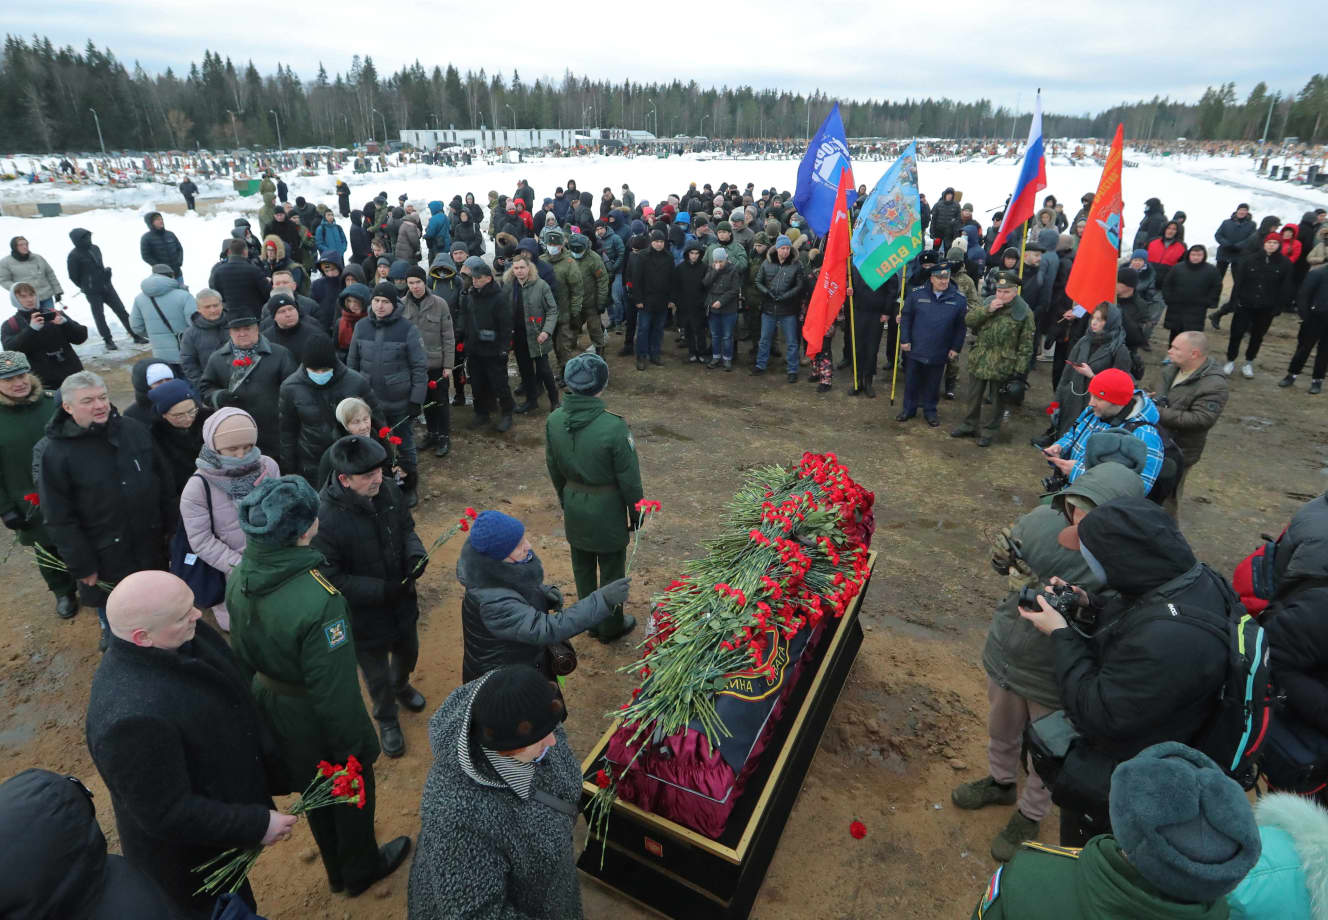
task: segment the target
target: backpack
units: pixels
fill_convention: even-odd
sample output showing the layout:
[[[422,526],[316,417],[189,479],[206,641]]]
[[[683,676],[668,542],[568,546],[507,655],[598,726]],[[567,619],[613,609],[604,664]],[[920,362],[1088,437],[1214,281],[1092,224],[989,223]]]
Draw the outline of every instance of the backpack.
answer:
[[[1260,774],[1259,762],[1270,725],[1274,697],[1270,665],[1270,653],[1264,629],[1250,613],[1242,612],[1237,616],[1231,614],[1236,605],[1232,597],[1225,629],[1188,611],[1182,606],[1168,601],[1154,618],[1177,618],[1219,638],[1227,648],[1226,674],[1219,694],[1218,705],[1189,744],[1209,756],[1232,778],[1247,790],[1253,788]]]
[[[1184,453],[1168,430],[1162,425],[1142,419],[1129,419],[1119,427],[1124,430],[1132,432],[1142,426],[1154,427],[1162,441],[1164,456],[1163,464],[1146,498],[1160,505],[1174,494],[1180,482],[1184,467]]]
[[[1262,613],[1275,595],[1277,587],[1277,575],[1275,565],[1276,548],[1281,536],[1274,538],[1268,534],[1261,534],[1264,542],[1238,563],[1233,573],[1232,583],[1247,612],[1256,616]]]

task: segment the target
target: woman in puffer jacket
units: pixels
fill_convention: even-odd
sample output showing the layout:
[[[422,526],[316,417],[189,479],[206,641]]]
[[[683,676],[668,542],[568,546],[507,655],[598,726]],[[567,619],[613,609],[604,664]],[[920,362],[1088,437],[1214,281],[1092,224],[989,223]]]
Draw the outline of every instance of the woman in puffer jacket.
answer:
[[[201,560],[227,576],[240,560],[246,544],[246,535],[239,526],[237,506],[263,479],[281,475],[276,461],[260,453],[257,447],[257,426],[252,416],[240,409],[229,407],[219,410],[203,424],[204,445],[196,463],[198,470],[185,485],[180,504],[181,516],[191,549]],[[218,625],[224,631],[229,631],[230,620],[226,606],[223,602],[211,608]]]

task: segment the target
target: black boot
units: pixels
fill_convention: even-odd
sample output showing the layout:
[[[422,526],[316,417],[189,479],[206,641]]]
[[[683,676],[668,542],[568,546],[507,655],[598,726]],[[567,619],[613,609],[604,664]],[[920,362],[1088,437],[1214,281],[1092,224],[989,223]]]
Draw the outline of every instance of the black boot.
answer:
[[[78,598],[76,594],[68,594],[57,597],[57,606],[56,611],[58,616],[62,619],[69,619],[73,617],[78,613],[80,606]]]
[[[355,897],[361,894],[378,881],[392,874],[404,861],[410,849],[411,839],[407,836],[401,836],[379,848],[379,866],[375,874],[366,879],[346,882],[345,890],[348,896]]]
[[[384,722],[380,724],[380,736],[382,752],[390,758],[399,758],[405,753],[405,742],[398,722],[394,720],[390,722]]]
[[[447,435],[440,435],[435,443],[434,456],[440,458],[447,456],[450,452],[450,437]]]
[[[104,340],[105,349],[108,351],[115,351],[119,350],[117,345],[112,338],[108,336]]]
[[[538,403],[537,398],[533,397],[518,405],[514,409],[515,412],[519,414],[524,414],[538,408]]]

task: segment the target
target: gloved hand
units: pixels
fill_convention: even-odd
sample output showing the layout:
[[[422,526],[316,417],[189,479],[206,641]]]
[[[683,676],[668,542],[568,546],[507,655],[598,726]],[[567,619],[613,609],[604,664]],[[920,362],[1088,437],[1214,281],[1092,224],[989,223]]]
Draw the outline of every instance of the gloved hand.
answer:
[[[998,574],[1009,574],[1012,570],[1024,575],[1031,575],[1032,571],[1021,555],[1021,544],[1013,538],[1011,526],[1004,527],[993,541],[991,562],[994,569]]]
[[[628,576],[611,582],[598,589],[599,594],[610,608],[615,608],[622,605],[627,601],[631,582]]]
[[[629,509],[629,517],[628,526],[629,532],[637,530],[641,522],[641,516],[639,512],[633,508],[634,509]]]
[[[408,416],[412,418],[416,418],[420,416],[422,412],[422,404],[415,402],[410,402],[408,405]]]
[[[60,294],[55,294],[54,299],[57,302],[62,302],[62,293]]]
[[[554,585],[545,585],[543,590],[550,611],[561,609],[564,603],[564,597],[561,589]]]
[[[410,579],[419,579],[427,568],[429,560],[428,556],[415,556],[410,558],[407,562],[406,570]]]
[[[0,518],[6,528],[17,532],[29,529],[32,525],[23,514],[15,510],[10,510],[1,515]]]

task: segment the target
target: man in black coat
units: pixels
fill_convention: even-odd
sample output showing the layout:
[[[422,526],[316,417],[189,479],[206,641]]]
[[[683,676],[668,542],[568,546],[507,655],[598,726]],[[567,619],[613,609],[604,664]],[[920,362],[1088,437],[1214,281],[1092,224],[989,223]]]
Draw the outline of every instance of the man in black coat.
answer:
[[[864,395],[875,399],[873,384],[883,334],[888,326],[889,333],[886,344],[885,369],[891,369],[895,354],[895,341],[898,335],[898,323],[900,275],[898,271],[873,291],[863,278],[856,266],[851,266],[852,275],[848,292],[853,299],[853,334],[851,338],[857,349],[857,383],[850,395]]]
[[[127,312],[118,294],[111,283],[112,270],[104,265],[100,248],[91,242],[92,233],[84,228],[76,228],[69,233],[73,247],[67,257],[67,273],[72,283],[82,291],[92,311],[97,330],[104,340],[107,350],[118,350],[104,316],[104,307],[109,307],[136,344],[147,344],[147,338],[132,332]]]
[[[941,241],[941,252],[947,252],[954,238],[960,232],[960,202],[955,200],[955,189],[946,187],[939,202],[930,211],[930,229],[933,239]]]
[[[308,341],[316,337],[326,337],[326,330],[320,327],[317,320],[303,309],[293,294],[283,291],[275,291],[263,308],[264,317],[260,323],[260,330],[264,338],[274,345],[279,345],[287,349],[295,360],[300,360]]]
[[[1148,199],[1145,203],[1145,214],[1140,223],[1134,239],[1132,249],[1146,248],[1152,240],[1161,236],[1167,222],[1166,212],[1160,200],[1154,197]]]
[[[356,397],[368,403],[373,417],[379,417],[379,409],[369,382],[363,375],[347,367],[336,358],[335,344],[325,335],[316,335],[307,342],[301,355],[301,366],[282,383],[279,396],[280,442],[279,466],[283,471],[300,474],[316,489],[323,485],[317,474],[323,454],[341,435],[342,430],[336,417],[336,409],[343,399]]]
[[[62,403],[46,427],[46,439],[34,449],[34,463],[39,469],[38,494],[46,525],[71,576],[80,582],[80,598],[85,605],[98,608],[105,642],[107,592],[101,586],[115,583],[136,571],[166,567],[166,541],[178,518],[178,497],[147,427],[119,415],[110,402],[103,379],[86,371],[69,376],[60,390]]]
[[[177,187],[185,200],[187,210],[192,211],[196,210],[195,205],[195,198],[198,193],[198,188],[191,178],[187,176]]]
[[[501,410],[501,418],[496,427],[499,432],[510,430],[515,405],[507,381],[507,357],[513,331],[513,321],[510,300],[504,296],[502,285],[494,279],[492,270],[482,257],[470,256],[463,264],[459,273],[470,279],[469,286],[464,288],[460,300],[466,371],[472,383],[475,415],[470,427],[479,428],[489,424],[491,411],[496,407]]]
[[[1308,273],[1297,295],[1297,307],[1301,321],[1297,339],[1297,346],[1289,365],[1287,374],[1279,383],[1280,387],[1291,387],[1312,352],[1317,347],[1309,394],[1314,395],[1321,393],[1328,364],[1328,267],[1321,267]]]
[[[143,571],[121,580],[106,603],[112,638],[93,680],[86,722],[87,743],[92,758],[110,793],[123,853],[130,863],[158,883],[182,918],[209,919],[216,894],[194,894],[206,878],[193,869],[233,847],[248,848],[288,839],[297,818],[274,811],[270,797],[267,741],[246,677],[223,638],[200,620],[189,585],[167,572]],[[247,881],[238,893],[252,908],[256,904]]]
[[[151,267],[160,264],[171,266],[177,280],[182,280],[183,248],[175,233],[165,229],[162,215],[154,210],[143,217],[148,229],[140,239],[140,254],[143,261]]]
[[[1225,578],[1197,560],[1175,523],[1157,503],[1131,496],[1102,504],[1060,535],[1062,545],[1079,551],[1110,592],[1093,597],[1076,587],[1079,602],[1090,610],[1094,624],[1087,637],[1039,596],[1039,610],[1020,609],[1020,613],[1054,642],[1056,680],[1067,717],[1081,736],[1055,784],[1052,800],[1062,806],[1061,845],[1081,846],[1090,836],[1109,832],[1108,785],[1112,768],[1153,744],[1171,740],[1192,745],[1216,709],[1227,672],[1227,625],[1239,602]]]
[[[220,294],[227,313],[232,317],[243,315],[258,316],[259,312],[269,295],[270,282],[264,272],[249,260],[247,243],[241,239],[230,239],[227,244],[225,261],[219,263],[212,269],[208,286]]]
[[[1214,236],[1218,245],[1216,256],[1216,263],[1220,285],[1224,279],[1229,266],[1238,260],[1241,245],[1255,232],[1255,226],[1247,203],[1240,203],[1230,217],[1222,222]]]
[[[1277,313],[1289,306],[1295,293],[1293,264],[1281,251],[1281,239],[1278,234],[1268,233],[1260,250],[1243,259],[1239,264],[1232,298],[1235,308],[1227,349],[1227,361],[1223,372],[1229,375],[1233,373],[1243,337],[1248,333],[1249,339],[1241,372],[1246,379],[1254,377],[1253,363],[1257,356],[1264,337]]]
[[[40,308],[36,290],[30,282],[17,282],[10,291],[10,300],[17,312],[0,326],[0,345],[4,350],[22,352],[27,356],[31,369],[48,389],[58,389],[65,378],[83,369],[83,364],[73,346],[84,343],[88,336],[87,328],[71,319],[58,307],[46,310]]]
[[[415,713],[424,710],[425,698],[408,683],[419,653],[416,581],[429,561],[401,492],[381,471],[387,451],[371,438],[347,436],[334,443],[329,453],[334,474],[320,492],[319,529],[312,544],[327,560],[321,571],[346,598],[350,606],[357,659],[373,703],[373,717],[378,721],[383,753],[399,758],[406,748],[398,720],[398,703]]]
[[[261,335],[257,317],[241,316],[228,320],[229,341],[210,356],[203,372],[201,398],[207,406],[214,409],[229,406],[242,408],[253,416],[258,426],[257,444],[263,454],[274,457],[279,456],[279,429],[278,396],[281,385],[297,368],[297,362],[287,349],[268,341]]]

